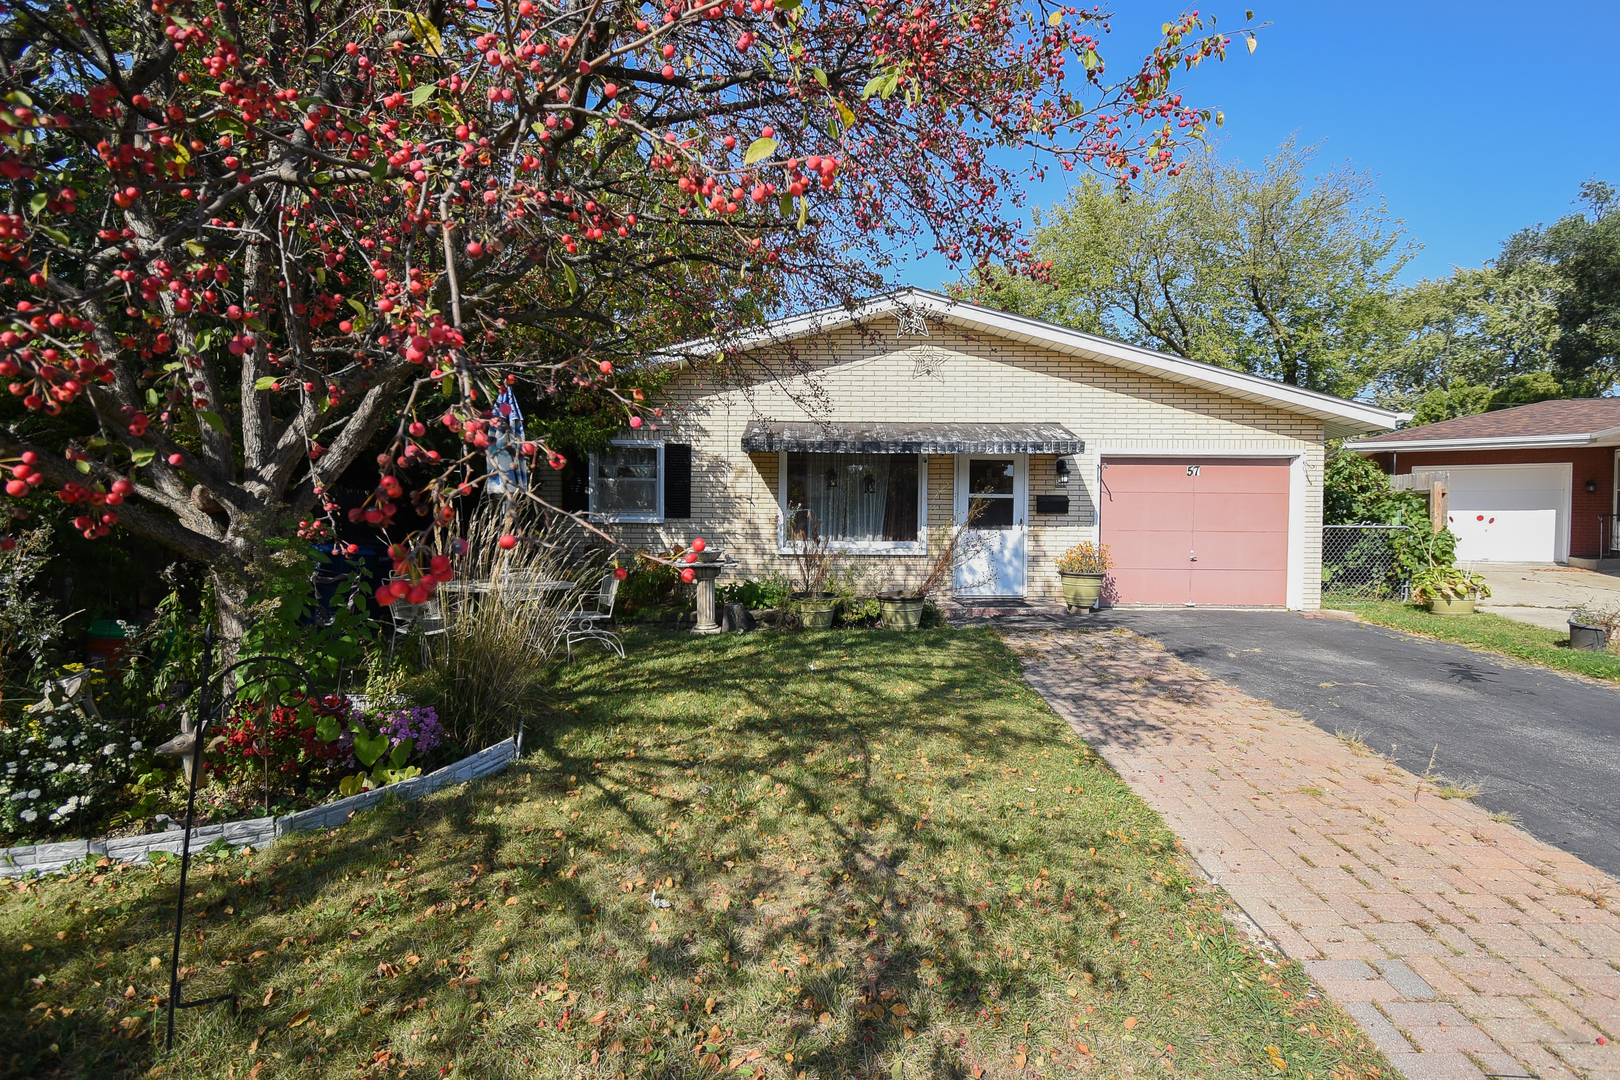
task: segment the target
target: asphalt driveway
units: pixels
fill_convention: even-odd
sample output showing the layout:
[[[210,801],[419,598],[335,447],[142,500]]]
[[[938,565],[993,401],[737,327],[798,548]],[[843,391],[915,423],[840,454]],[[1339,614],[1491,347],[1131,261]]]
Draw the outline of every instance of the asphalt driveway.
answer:
[[[1528,832],[1616,876],[1620,876],[1620,690],[1447,644],[1415,638],[1376,626],[1288,613],[1112,609],[1084,620],[1091,625],[1122,625],[1160,642],[1179,658],[1257,697],[1298,713],[1329,732],[1357,732],[1369,747],[1394,757],[1401,766],[1421,776],[1435,752],[1435,772],[1455,780],[1479,780],[1485,790],[1477,801],[1490,810],[1515,813]]]

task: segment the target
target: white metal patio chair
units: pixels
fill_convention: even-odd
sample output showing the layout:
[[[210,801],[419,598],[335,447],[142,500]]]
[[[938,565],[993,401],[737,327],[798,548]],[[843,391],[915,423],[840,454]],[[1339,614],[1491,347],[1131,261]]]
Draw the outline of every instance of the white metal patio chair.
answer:
[[[572,661],[572,646],[577,641],[596,640],[623,659],[626,655],[621,638],[610,629],[619,581],[614,573],[608,572],[601,578],[596,592],[585,594],[581,599],[581,608],[570,615],[565,632],[565,644],[568,660]]]
[[[423,668],[427,667],[431,659],[429,639],[446,633],[448,626],[444,613],[443,600],[437,591],[421,604],[413,604],[398,599],[388,608],[393,630],[389,643],[388,656],[391,663],[398,641],[415,631],[419,635],[420,663]]]

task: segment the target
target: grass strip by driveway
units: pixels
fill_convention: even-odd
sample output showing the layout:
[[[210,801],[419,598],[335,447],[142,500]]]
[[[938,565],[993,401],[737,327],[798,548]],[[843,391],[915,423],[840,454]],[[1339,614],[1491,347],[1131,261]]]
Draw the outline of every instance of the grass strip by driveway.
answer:
[[[1267,962],[1226,926],[1217,892],[1195,882],[1164,825],[1023,683],[1015,658],[991,632],[938,630],[904,635],[870,631],[708,637],[632,634],[630,661],[592,655],[562,672],[555,719],[527,737],[533,756],[483,784],[363,815],[338,832],[291,838],[260,854],[202,863],[188,888],[187,997],[237,991],[244,1011],[209,1008],[183,1013],[175,1055],[161,1054],[152,1030],[164,984],[174,869],[96,867],[68,878],[5,886],[0,904],[0,1069],[25,1076],[344,1077],[1050,1077],[1059,1075],[1350,1078],[1392,1075],[1352,1022],[1317,994],[1296,964]]]
[[[1497,653],[1529,663],[1605,680],[1620,681],[1620,657],[1609,653],[1580,651],[1569,648],[1569,633],[1534,626],[1485,612],[1464,616],[1435,615],[1424,609],[1397,602],[1334,603],[1329,606],[1354,612],[1365,621],[1390,628]]]

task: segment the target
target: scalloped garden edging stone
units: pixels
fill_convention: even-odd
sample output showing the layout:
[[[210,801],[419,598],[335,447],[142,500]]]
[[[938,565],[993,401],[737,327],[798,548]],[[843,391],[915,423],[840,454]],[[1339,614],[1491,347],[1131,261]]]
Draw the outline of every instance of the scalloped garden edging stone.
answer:
[[[444,788],[503,771],[521,754],[521,738],[507,739],[434,772],[284,816],[272,816],[194,827],[191,836],[193,852],[221,839],[234,850],[245,846],[260,848],[289,833],[339,827],[355,814],[371,808],[389,796],[415,801]],[[79,840],[0,849],[0,880],[35,873],[56,873],[86,859],[106,857],[116,861],[137,864],[147,863],[154,852],[180,853],[185,831],[177,826],[167,831],[106,840]]]

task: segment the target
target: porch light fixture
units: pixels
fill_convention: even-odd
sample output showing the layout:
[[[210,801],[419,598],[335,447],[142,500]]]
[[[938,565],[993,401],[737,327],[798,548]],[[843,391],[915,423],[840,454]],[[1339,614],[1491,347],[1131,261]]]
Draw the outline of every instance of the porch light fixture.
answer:
[[[1070,469],[1066,458],[1059,457],[1056,461],[1055,466],[1056,480],[1056,484],[1060,486],[1065,486],[1069,483],[1070,475]]]
[[[868,475],[864,478],[862,490],[864,494],[875,494],[875,477]]]
[[[838,486],[838,480],[836,470],[829,469],[826,473],[826,487],[829,489],[836,489]]]
[[[1590,479],[1585,482],[1585,489],[1587,493],[1595,493],[1597,490],[1597,483],[1594,479]]]

